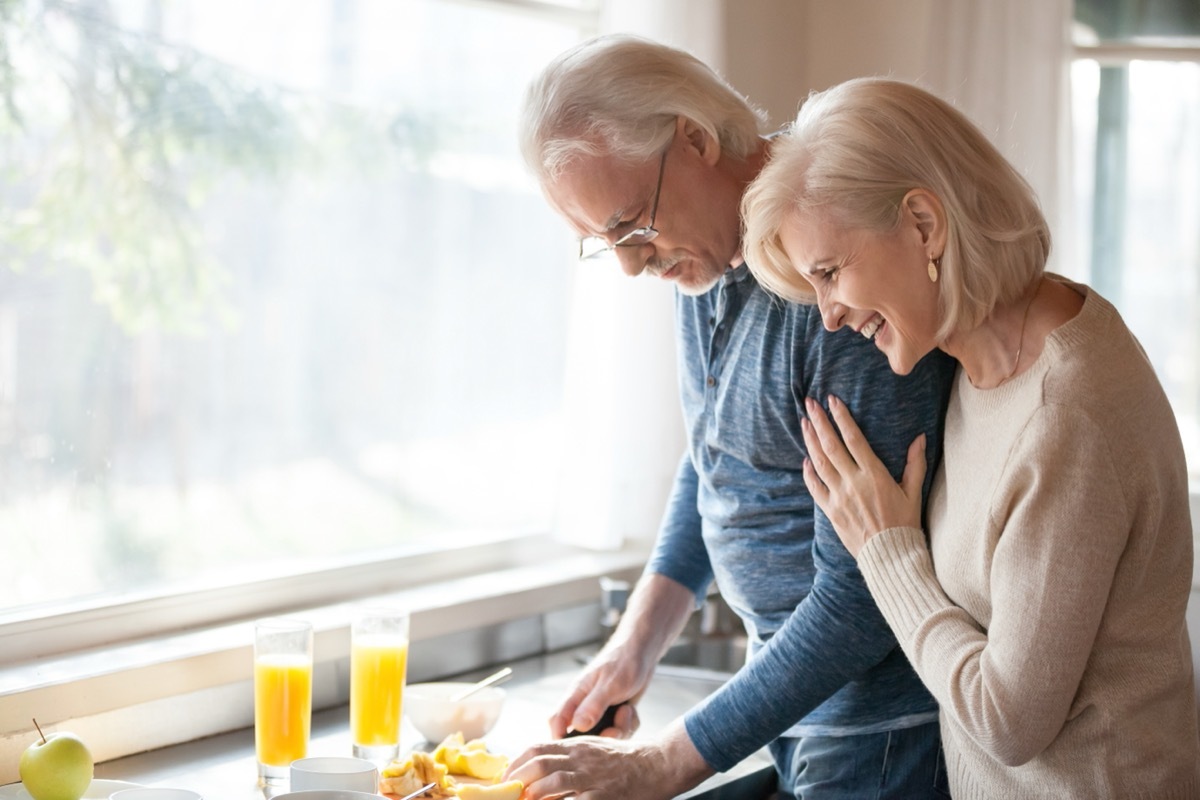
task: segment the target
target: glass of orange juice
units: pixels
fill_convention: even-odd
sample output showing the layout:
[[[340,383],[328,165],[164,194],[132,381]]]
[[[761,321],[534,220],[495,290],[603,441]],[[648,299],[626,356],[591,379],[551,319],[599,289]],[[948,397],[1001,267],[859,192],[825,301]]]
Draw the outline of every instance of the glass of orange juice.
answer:
[[[313,630],[310,622],[278,618],[257,620],[255,626],[254,673],[256,754],[260,782],[265,785],[283,784],[288,778],[291,761],[306,757],[311,725],[313,647]]]
[[[354,756],[368,760],[386,763],[397,756],[409,642],[409,614],[403,610],[382,608],[365,608],[357,611],[352,621],[351,632],[350,724]]]

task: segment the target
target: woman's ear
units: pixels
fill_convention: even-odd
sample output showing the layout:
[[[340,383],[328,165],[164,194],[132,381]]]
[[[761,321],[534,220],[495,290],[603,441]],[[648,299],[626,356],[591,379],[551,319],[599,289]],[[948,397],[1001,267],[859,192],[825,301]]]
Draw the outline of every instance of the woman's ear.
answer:
[[[944,208],[939,198],[932,191],[925,189],[912,189],[902,199],[901,207],[905,215],[917,229],[930,258],[940,258],[945,248],[947,232]]]
[[[716,164],[720,158],[721,150],[719,142],[702,127],[687,117],[680,115],[677,119],[676,136],[682,134],[687,146],[699,155],[704,162],[710,165]]]

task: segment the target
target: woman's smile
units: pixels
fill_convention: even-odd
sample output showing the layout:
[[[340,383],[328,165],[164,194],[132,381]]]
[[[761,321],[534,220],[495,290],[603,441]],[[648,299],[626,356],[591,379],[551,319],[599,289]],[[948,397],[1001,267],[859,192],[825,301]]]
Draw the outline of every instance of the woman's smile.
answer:
[[[880,327],[884,325],[886,321],[881,315],[876,314],[859,329],[859,333],[869,340],[873,339]]]
[[[937,287],[928,277],[924,243],[915,225],[901,226],[892,231],[881,232],[843,227],[826,214],[816,213],[794,215],[779,231],[782,248],[798,273],[810,282],[827,329],[851,327],[886,355],[895,373],[906,374],[936,345],[937,313]]]

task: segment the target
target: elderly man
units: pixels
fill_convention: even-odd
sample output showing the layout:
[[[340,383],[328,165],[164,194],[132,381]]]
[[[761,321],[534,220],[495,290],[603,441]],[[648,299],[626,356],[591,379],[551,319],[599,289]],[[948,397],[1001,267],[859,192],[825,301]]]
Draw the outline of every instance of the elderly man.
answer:
[[[816,308],[783,303],[760,288],[740,256],[740,199],[767,159],[771,140],[761,134],[761,116],[709,68],[684,52],[630,36],[608,36],[574,47],[549,64],[528,90],[522,121],[521,147],[549,202],[579,236],[581,259],[613,255],[625,272],[674,282],[681,398],[690,445],[682,459],[652,558],[614,635],[584,672],[549,724],[555,738],[594,727],[608,706],[619,706],[614,722],[602,734],[535,745],[515,759],[508,775],[526,783],[526,800],[577,794],[615,798],[674,797],[768,744],[777,764],[781,791],[803,798],[945,797],[935,704],[907,662],[850,557],[805,489],[802,411],[805,397],[847,401],[872,446],[896,476],[902,471],[909,442],[925,431],[931,468],[940,452],[940,424],[953,366],[933,355],[904,377],[896,377],[870,338],[890,335],[886,321],[870,330],[827,332]],[[713,580],[746,626],[754,655],[726,685],[654,738],[628,740],[637,725],[636,705],[661,657]]]

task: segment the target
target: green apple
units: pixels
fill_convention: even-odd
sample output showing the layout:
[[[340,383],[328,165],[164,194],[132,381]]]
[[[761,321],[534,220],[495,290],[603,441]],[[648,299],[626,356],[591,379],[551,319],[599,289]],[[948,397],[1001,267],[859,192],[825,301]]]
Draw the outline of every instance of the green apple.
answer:
[[[20,757],[19,774],[24,787],[35,800],[79,800],[85,793],[93,778],[94,764],[90,751],[78,736],[63,731],[42,736],[27,748]]]

